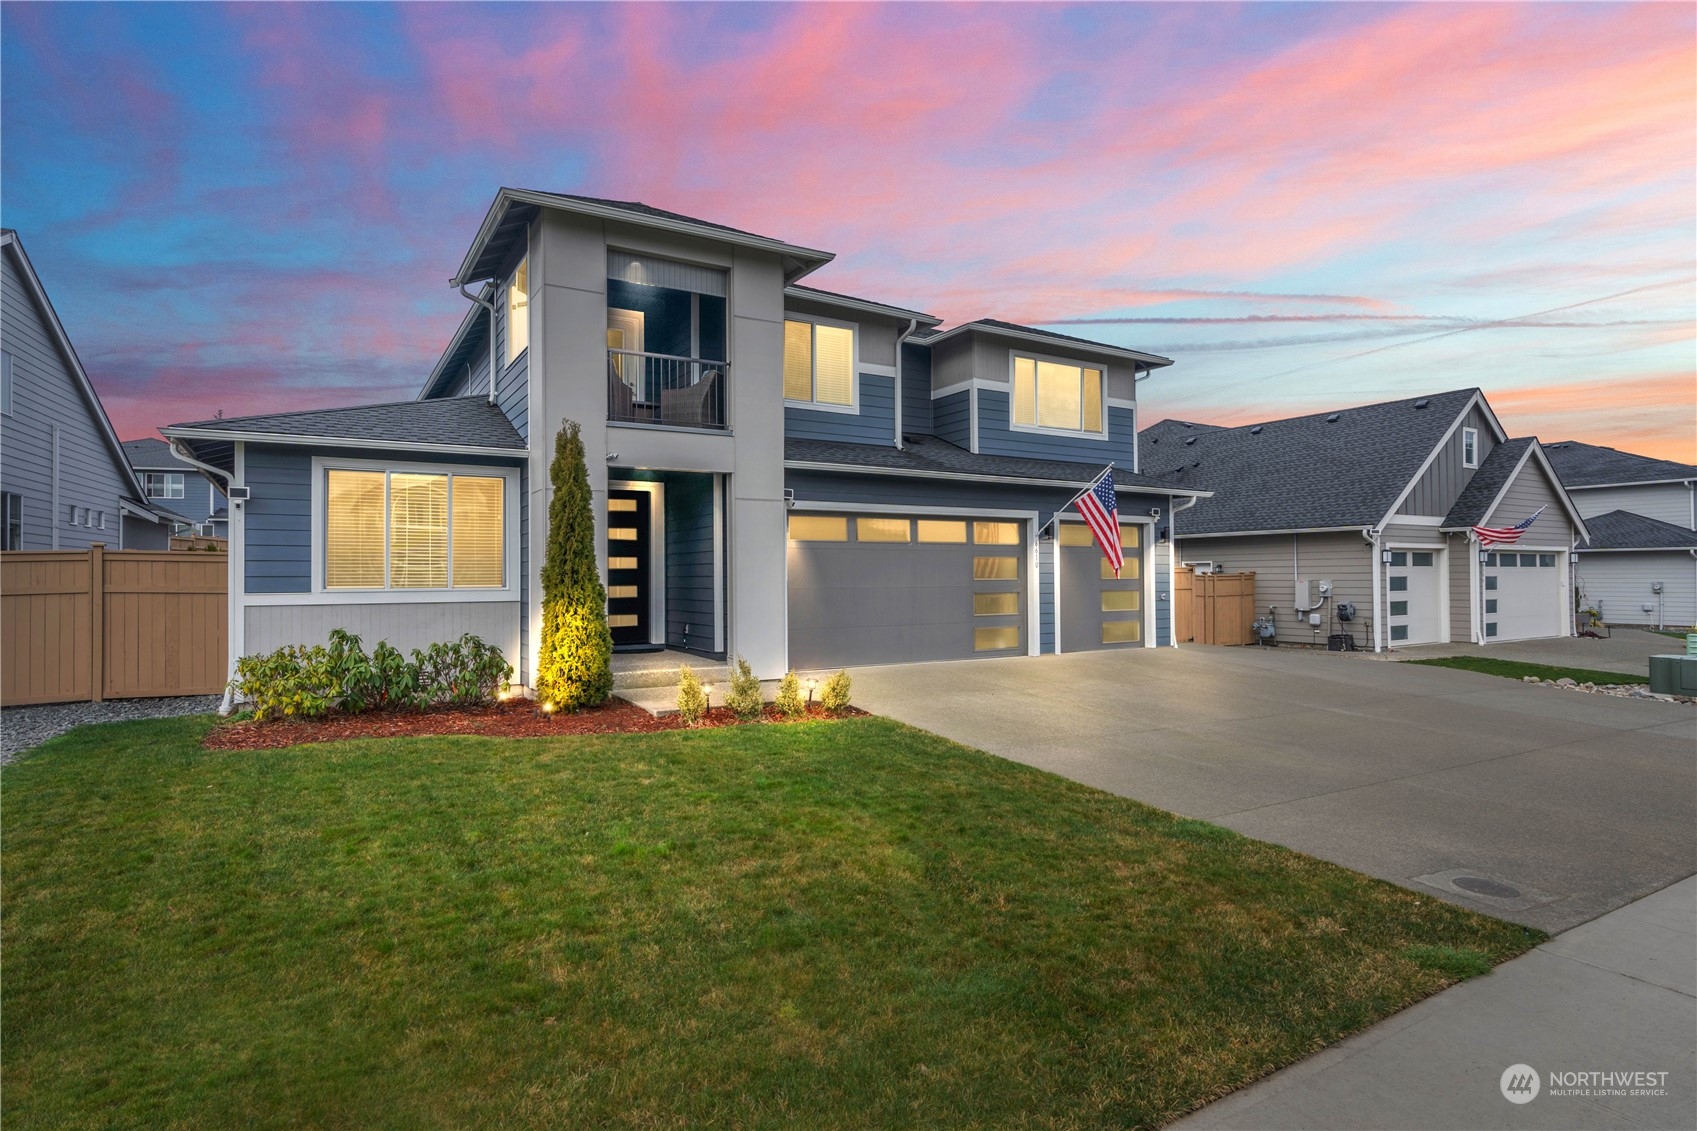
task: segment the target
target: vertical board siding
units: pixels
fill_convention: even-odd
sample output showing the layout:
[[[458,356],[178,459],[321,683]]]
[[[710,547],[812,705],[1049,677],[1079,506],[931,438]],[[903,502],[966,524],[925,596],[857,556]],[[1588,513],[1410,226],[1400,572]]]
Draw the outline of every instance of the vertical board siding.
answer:
[[[303,449],[249,445],[245,449],[245,481],[252,494],[245,506],[245,591],[252,593],[308,592],[311,587],[311,455]]]
[[[937,437],[962,448],[970,448],[970,393],[966,389],[937,399],[933,401],[933,431]]]
[[[864,373],[858,375],[859,412],[855,413],[836,412],[784,406],[785,437],[834,441],[843,441],[894,446],[894,378]]]
[[[1446,442],[1431,465],[1421,476],[1396,513],[1426,516],[1444,516],[1478,469],[1464,467],[1464,429],[1471,428],[1478,430],[1478,448],[1476,465],[1481,465],[1496,445],[1495,435],[1482,407],[1475,406]]]
[[[927,347],[904,344],[902,348],[902,427],[905,435],[929,435],[933,433],[931,389],[931,351]]]
[[[249,654],[267,653],[285,645],[327,643],[331,629],[341,628],[360,636],[367,652],[384,640],[405,653],[439,642],[452,641],[469,632],[500,648],[504,656],[517,670],[522,606],[518,601],[472,602],[443,601],[371,604],[315,604],[252,606],[245,609],[246,649]]]
[[[0,676],[0,701],[7,706],[92,699],[214,694],[225,686],[227,645],[226,556],[161,552],[88,550],[0,554]]]
[[[1075,461],[1094,465],[1097,469],[1111,462],[1129,471],[1135,465],[1136,439],[1132,409],[1107,406],[1108,440],[1098,440],[1013,430],[1010,424],[1009,393],[999,389],[980,389],[978,394],[979,414],[979,452],[984,454]]]
[[[1585,606],[1597,608],[1606,623],[1660,625],[1685,628],[1697,624],[1697,560],[1686,551],[1581,553],[1576,580]],[[1659,596],[1651,588],[1658,581],[1664,590]],[[1678,651],[1677,642],[1669,641],[1669,651]],[[1643,607],[1646,603],[1653,607],[1647,613]]]
[[[81,549],[97,542],[115,546],[120,538],[119,498],[136,494],[126,467],[107,441],[96,408],[88,402],[12,254],[0,252],[0,345],[12,356],[13,412],[0,417],[0,489],[22,498],[21,549],[49,550],[57,528],[59,549]],[[72,505],[105,514],[105,529],[70,524],[69,516]],[[54,472],[52,426],[60,428],[57,511],[53,502]]]
[[[680,474],[661,475],[665,488],[666,643],[672,647],[713,652],[715,636],[713,516],[715,484],[711,476]]]
[[[1280,642],[1324,646],[1329,632],[1347,632],[1354,635],[1357,649],[1371,650],[1373,602],[1371,546],[1357,533],[1270,535],[1218,538],[1180,538],[1176,549],[1178,561],[1215,561],[1229,573],[1256,572],[1256,606],[1260,614],[1273,605],[1276,632]],[[1317,628],[1307,624],[1308,613],[1296,611],[1295,577],[1307,580],[1331,580],[1334,585],[1331,603],[1319,609],[1323,621]],[[1335,604],[1348,601],[1356,605],[1356,619],[1347,625],[1335,621]]]
[[[1592,489],[1570,489],[1570,496],[1581,515],[1587,518],[1617,510],[1624,510],[1689,529],[1694,528],[1692,504],[1693,496],[1692,488],[1679,483]]]

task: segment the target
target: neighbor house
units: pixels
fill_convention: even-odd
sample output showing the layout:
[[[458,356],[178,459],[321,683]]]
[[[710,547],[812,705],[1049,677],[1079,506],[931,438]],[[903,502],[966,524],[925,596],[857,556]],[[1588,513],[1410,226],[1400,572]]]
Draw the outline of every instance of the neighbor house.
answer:
[[[623,650],[669,647],[708,657],[745,656],[763,676],[796,667],[1017,655],[1168,643],[1170,546],[1161,544],[1164,514],[1207,491],[1139,472],[1136,384],[1168,358],[988,319],[944,330],[926,313],[803,286],[831,254],[634,203],[501,189],[451,281],[472,303],[414,401],[185,423],[162,429],[177,451],[230,484],[231,656],[320,641],[337,625],[408,647],[472,631],[504,648],[528,684],[541,639],[540,574],[555,433],[569,419],[583,428],[613,640]],[[1119,492],[1126,569],[1114,578],[1066,505],[1111,462]]]
[[[1179,509],[1172,519],[1179,560],[1210,571],[1255,572],[1256,608],[1272,620],[1278,641],[1325,645],[1333,635],[1374,651],[1423,643],[1471,641],[1476,643],[1569,635],[1573,630],[1571,552],[1586,528],[1534,438],[1508,439],[1480,389],[1460,390],[1230,428],[1163,419],[1140,435],[1144,471],[1182,482],[1206,482],[1215,495]],[[1511,527],[1538,513],[1518,544],[1492,551],[1481,548],[1474,526]]]
[[[168,510],[172,519],[172,534],[196,534],[208,537],[222,537],[226,534],[227,516],[226,501],[214,478],[175,455],[164,441],[152,437],[123,442],[123,448],[142,485],[148,501],[155,511]]]
[[[83,549],[96,542],[113,548],[162,549],[169,545],[169,520],[145,504],[143,492],[96,393],[47,294],[15,231],[0,229],[0,268],[3,272],[3,291],[0,295],[0,517],[3,521],[1,548],[9,550]]]
[[[1591,540],[1580,548],[1577,583],[1582,603],[1610,623],[1689,626],[1697,623],[1697,466],[1644,456],[1574,441],[1564,441],[1544,446],[1550,461],[1590,528]]]

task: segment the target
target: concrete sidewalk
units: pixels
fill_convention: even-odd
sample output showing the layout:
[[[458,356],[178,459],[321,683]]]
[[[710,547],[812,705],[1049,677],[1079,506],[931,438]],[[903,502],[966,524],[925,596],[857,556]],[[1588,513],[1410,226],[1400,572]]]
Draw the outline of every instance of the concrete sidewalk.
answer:
[[[1463,983],[1180,1120],[1172,1128],[1341,1129],[1697,1128],[1697,877],[1692,877],[1563,934],[1487,976]],[[1551,1072],[1666,1072],[1664,1095],[1582,1095],[1551,1087]],[[1530,1102],[1514,1105],[1501,1092],[1502,1073],[1516,1063],[1533,1067],[1542,1087]]]

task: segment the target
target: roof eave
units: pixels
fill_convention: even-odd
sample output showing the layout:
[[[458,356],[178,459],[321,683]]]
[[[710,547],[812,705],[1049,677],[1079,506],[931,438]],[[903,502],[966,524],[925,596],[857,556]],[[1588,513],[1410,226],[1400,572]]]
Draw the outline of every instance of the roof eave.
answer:
[[[161,433],[174,439],[260,443],[285,446],[341,447],[385,451],[410,451],[446,454],[523,458],[529,454],[529,448],[511,448],[476,445],[451,445],[420,441],[402,441],[284,433],[265,433],[225,429],[203,429],[179,426],[161,428]]]
[[[749,233],[739,233],[708,225],[639,214],[606,205],[568,199],[547,193],[503,187],[499,191],[450,285],[457,286],[492,276],[473,276],[477,261],[508,207],[514,203],[520,203],[680,234],[774,253],[785,261],[785,283],[793,282],[830,262],[835,254]]]
[[[923,325],[932,326],[941,325],[942,319],[925,313],[830,293],[813,288],[786,286],[785,291],[786,296],[827,305],[883,315],[898,319],[913,319]]]
[[[1091,487],[1092,479],[1073,480],[976,474],[972,473],[893,468],[862,465],[785,459],[784,465],[786,469],[920,478],[1067,488]],[[1212,497],[1213,492],[1179,487],[1133,484],[1120,489],[1151,494],[1205,498]]]
[[[1081,352],[1096,353],[1140,362],[1154,369],[1174,365],[1173,359],[1145,352],[1102,344],[1071,340],[997,326],[989,326],[974,320],[929,337],[919,344],[932,345],[963,333],[975,330],[982,333],[1013,338],[1045,345],[1052,349],[1071,349]]]
[[[1681,478],[1673,478],[1616,482],[1577,484],[1568,484],[1564,482],[1563,486],[1569,491],[1596,489],[1626,488],[1642,486],[1691,485],[1697,481],[1697,474]]]

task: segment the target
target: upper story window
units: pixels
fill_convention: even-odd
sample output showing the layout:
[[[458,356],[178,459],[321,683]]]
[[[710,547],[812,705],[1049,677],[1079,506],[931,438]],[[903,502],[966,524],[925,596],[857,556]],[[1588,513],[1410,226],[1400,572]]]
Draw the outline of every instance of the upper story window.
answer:
[[[1463,462],[1465,468],[1475,468],[1479,467],[1478,448],[1478,430],[1474,428],[1464,428],[1462,432],[1462,444]]]
[[[785,321],[784,352],[784,400],[839,411],[852,411],[856,403],[855,390],[856,345],[854,328],[848,324],[790,318]]]
[[[185,477],[183,473],[147,472],[143,476],[146,493],[149,498],[172,499],[181,499],[185,497]]]
[[[506,477],[499,475],[342,469],[326,470],[324,534],[324,589],[396,589],[501,588],[505,586],[505,545]]]
[[[529,347],[529,311],[528,256],[520,262],[508,284],[507,299],[508,312],[507,345],[507,360],[509,364]]]
[[[1015,354],[1013,358],[1012,424],[1016,427],[1065,431],[1100,435],[1104,432],[1103,399],[1103,370],[1074,363],[1049,360]]]

